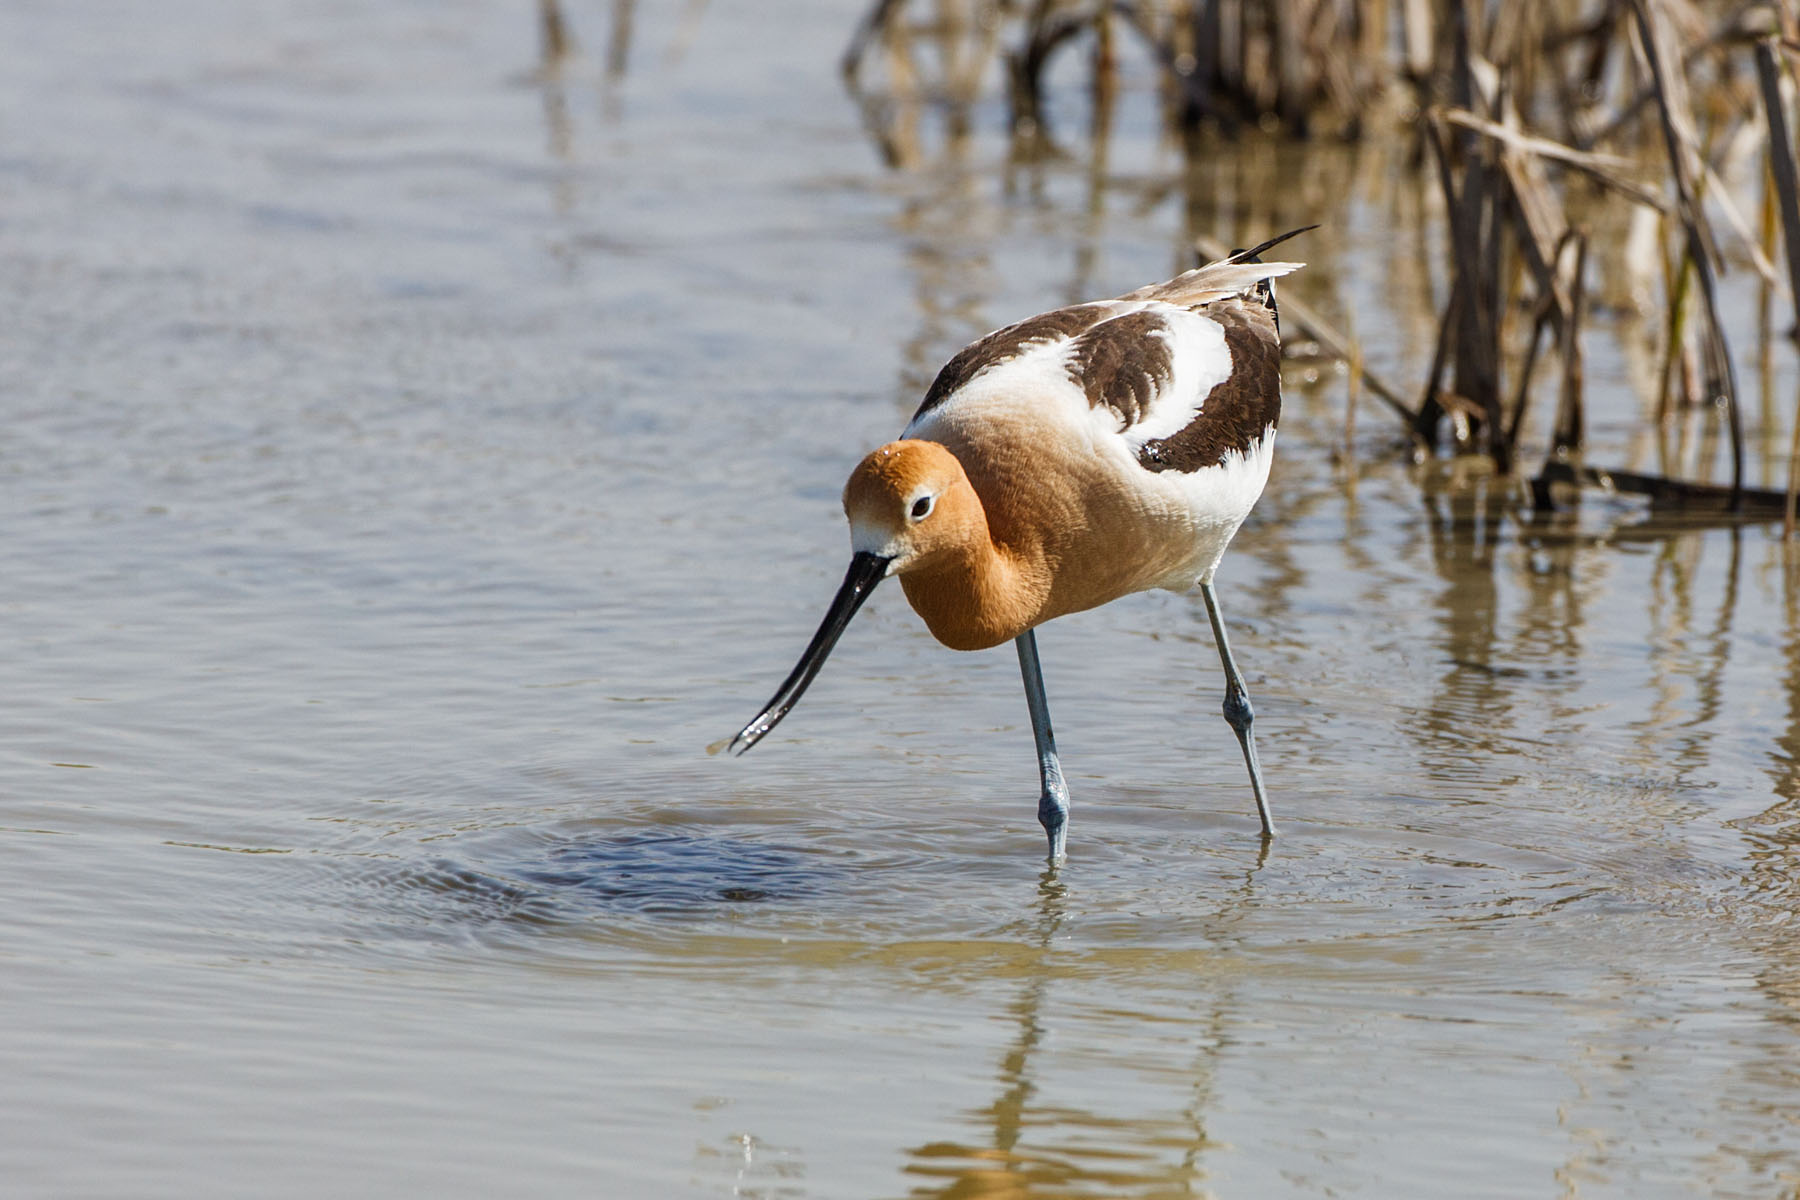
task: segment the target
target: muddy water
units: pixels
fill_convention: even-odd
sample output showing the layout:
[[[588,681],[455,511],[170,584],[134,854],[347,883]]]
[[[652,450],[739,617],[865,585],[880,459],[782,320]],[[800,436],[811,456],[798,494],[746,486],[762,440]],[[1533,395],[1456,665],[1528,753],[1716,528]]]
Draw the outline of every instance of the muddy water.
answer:
[[[1076,807],[1068,866],[1044,872],[1029,731],[1011,657],[939,649],[895,593],[879,592],[793,719],[741,762],[701,752],[751,713],[792,662],[843,568],[836,488],[856,455],[897,430],[936,363],[976,332],[1054,301],[1125,289],[1182,265],[1182,243],[1325,220],[1295,291],[1357,327],[1377,368],[1410,381],[1430,354],[1429,200],[1395,151],[1223,149],[1185,175],[1135,90],[1098,171],[1068,89],[1058,159],[1010,164],[991,100],[967,113],[870,111],[894,168],[833,74],[850,16],[825,2],[638,11],[623,55],[603,6],[569,7],[582,55],[546,84],[527,5],[180,4],[14,5],[0,16],[0,601],[9,647],[0,706],[0,1172],[11,1196],[763,1196],[1782,1195],[1800,1186],[1799,593],[1770,531],[1659,529],[1629,504],[1601,502],[1538,524],[1476,482],[1406,467],[1377,408],[1360,411],[1346,468],[1341,379],[1297,363],[1275,480],[1219,575],[1284,836],[1262,852],[1198,598],[1149,594],[1051,625],[1040,638]],[[1639,426],[1642,331],[1615,306],[1589,347],[1599,457],[1654,468]],[[1759,473],[1786,430],[1756,422]],[[1776,357],[1773,393],[1793,395],[1793,361]]]

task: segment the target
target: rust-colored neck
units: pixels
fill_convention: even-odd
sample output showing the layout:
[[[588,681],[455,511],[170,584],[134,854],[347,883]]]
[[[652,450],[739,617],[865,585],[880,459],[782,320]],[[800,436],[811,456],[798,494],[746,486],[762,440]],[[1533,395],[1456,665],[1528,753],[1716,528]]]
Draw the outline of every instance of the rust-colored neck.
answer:
[[[936,638],[950,648],[961,650],[985,649],[1012,640],[1042,619],[1043,605],[1048,593],[1048,572],[1030,556],[996,546],[985,534],[981,538],[970,540],[899,576],[908,600]]]

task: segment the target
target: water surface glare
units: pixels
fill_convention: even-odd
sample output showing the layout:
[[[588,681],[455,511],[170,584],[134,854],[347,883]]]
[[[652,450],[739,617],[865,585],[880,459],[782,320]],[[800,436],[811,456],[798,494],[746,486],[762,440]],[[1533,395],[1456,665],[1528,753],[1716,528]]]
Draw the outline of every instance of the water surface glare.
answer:
[[[605,1197],[1776,1196],[1800,1191],[1800,590],[1775,532],[1662,525],[1621,501],[1533,524],[1495,490],[1401,464],[1378,414],[1360,415],[1354,479],[1342,462],[1344,387],[1330,369],[1293,365],[1274,480],[1218,575],[1282,838],[1262,846],[1199,595],[1144,595],[1046,626],[1039,640],[1074,806],[1068,866],[1045,871],[1030,730],[1011,650],[961,656],[935,645],[891,583],[878,589],[796,711],[747,757],[706,756],[767,698],[818,623],[848,553],[836,493],[855,459],[899,430],[939,361],[984,330],[1058,302],[1118,292],[1173,272],[1196,231],[1236,242],[1319,220],[1294,292],[1354,322],[1389,378],[1418,379],[1432,351],[1431,184],[1396,147],[1229,145],[1188,169],[1156,133],[1156,97],[1133,65],[1106,157],[1081,142],[1081,88],[1055,89],[1061,156],[1012,162],[1000,103],[858,108],[835,75],[854,12],[830,3],[566,6],[580,53],[541,76],[533,6],[462,0],[365,6],[177,0],[0,9],[0,546],[0,610],[12,646],[0,704],[0,1191],[25,1198],[597,1195]],[[1597,458],[1641,467],[1642,326],[1606,304],[1587,352]],[[1789,437],[1775,406],[1752,421],[1760,482]],[[885,120],[908,134],[896,168],[868,134]],[[1793,352],[1779,350],[1774,394],[1795,394]]]

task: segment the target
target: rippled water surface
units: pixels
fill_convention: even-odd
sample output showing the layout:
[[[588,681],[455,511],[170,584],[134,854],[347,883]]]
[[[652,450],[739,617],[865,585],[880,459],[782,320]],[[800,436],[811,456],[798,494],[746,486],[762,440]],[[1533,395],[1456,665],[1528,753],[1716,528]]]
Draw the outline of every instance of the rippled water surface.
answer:
[[[1800,590],[1774,530],[1659,527],[1622,501],[1535,523],[1495,488],[1406,465],[1379,410],[1361,411],[1346,466],[1341,377],[1297,361],[1274,481],[1219,576],[1284,837],[1262,851],[1199,598],[1148,594],[1050,625],[1039,637],[1076,807],[1069,864],[1045,873],[1029,729],[1010,651],[957,655],[934,644],[896,589],[879,591],[796,714],[750,757],[708,758],[791,666],[844,568],[837,488],[859,454],[897,431],[938,362],[975,334],[1058,301],[1121,291],[1180,268],[1191,233],[1239,241],[1318,219],[1292,292],[1356,327],[1381,371],[1415,381],[1431,353],[1430,190],[1400,149],[1224,145],[1185,175],[1139,80],[1103,161],[1085,140],[1078,87],[1060,92],[1062,155],[1011,163],[997,100],[951,115],[854,103],[835,72],[855,12],[820,0],[736,5],[567,5],[579,55],[545,78],[530,4],[16,3],[0,11],[0,607],[8,646],[0,725],[0,1176],[13,1196],[1774,1196],[1800,1189]],[[1647,353],[1625,306],[1605,307],[1588,353],[1597,457],[1654,468],[1637,414]],[[1767,415],[1753,420],[1759,480],[1788,435]],[[1795,393],[1788,351],[1774,359],[1774,395]]]

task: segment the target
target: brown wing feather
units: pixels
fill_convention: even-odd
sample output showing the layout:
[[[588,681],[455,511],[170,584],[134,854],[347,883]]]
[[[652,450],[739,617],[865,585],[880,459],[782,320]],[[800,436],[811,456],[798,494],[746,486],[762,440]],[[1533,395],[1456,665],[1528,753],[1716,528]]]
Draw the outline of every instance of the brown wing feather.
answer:
[[[1104,406],[1116,412],[1127,429],[1144,418],[1156,394],[1169,384],[1174,365],[1167,324],[1157,310],[1143,310],[1114,317],[1082,333],[1072,344],[1067,368],[1071,381],[1083,388],[1091,408]]]
[[[1209,393],[1195,417],[1186,427],[1164,438],[1148,440],[1139,450],[1138,460],[1147,470],[1191,472],[1221,463],[1230,453],[1245,453],[1280,420],[1280,342],[1273,307],[1235,296],[1206,305],[1203,313],[1221,325],[1232,360],[1232,372]]]

